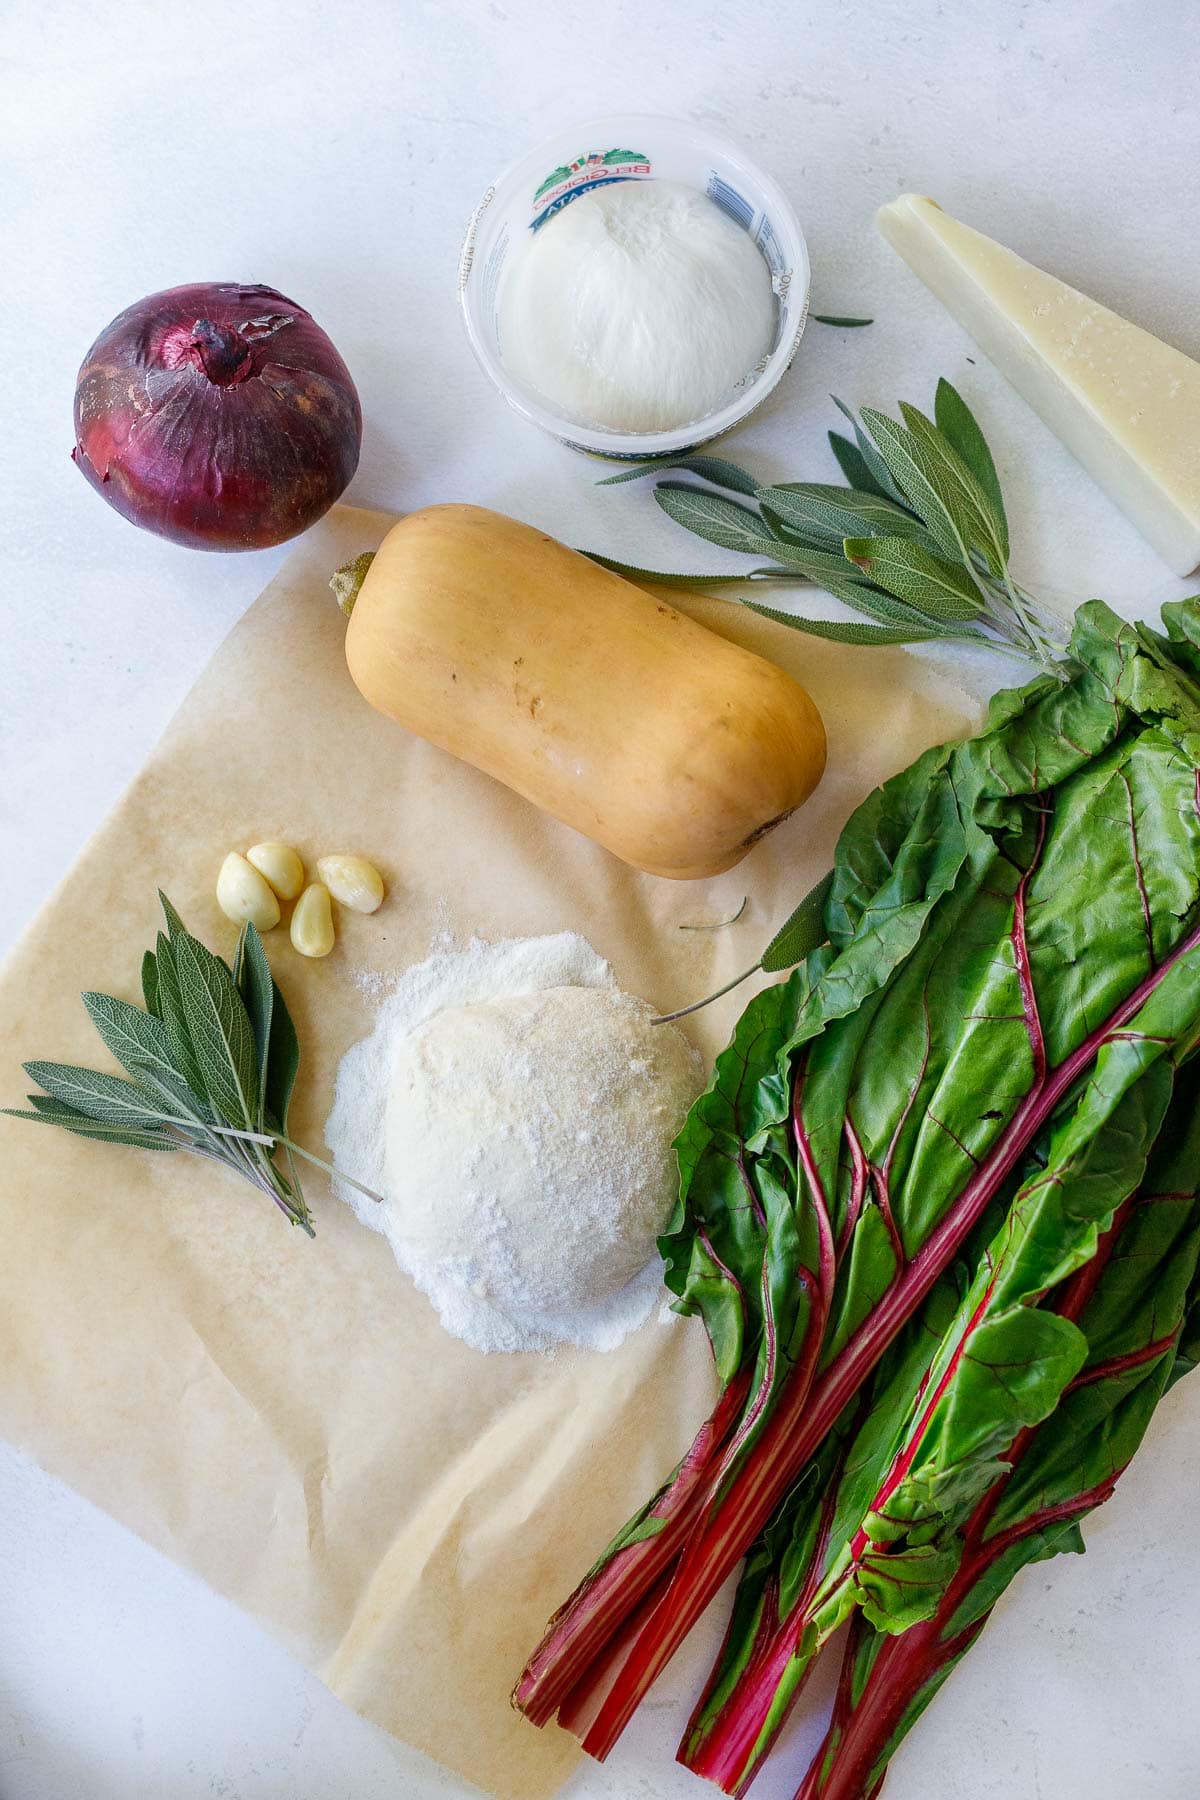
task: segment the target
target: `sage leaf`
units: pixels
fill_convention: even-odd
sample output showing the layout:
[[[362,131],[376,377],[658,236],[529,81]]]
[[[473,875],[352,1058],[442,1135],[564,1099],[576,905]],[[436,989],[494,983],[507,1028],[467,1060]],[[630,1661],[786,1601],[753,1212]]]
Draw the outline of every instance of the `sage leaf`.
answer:
[[[192,1038],[176,966],[175,951],[165,934],[159,931],[156,944],[157,998],[161,1018],[170,1040],[175,1065],[187,1085],[199,1096],[208,1101],[211,1097]]]
[[[138,1067],[158,1067],[174,1072],[171,1042],[165,1027],[157,1017],[112,996],[91,991],[82,994],[83,1003],[104,1044],[130,1074]]]
[[[258,1057],[259,1127],[286,1133],[290,1101],[300,1061],[298,1038],[284,999],[272,976],[261,939],[253,925],[246,926],[239,940],[235,978],[250,1017]]]
[[[169,1126],[139,1130],[93,1120],[76,1109],[45,1094],[31,1094],[26,1097],[35,1113],[15,1113],[11,1116],[32,1117],[43,1123],[57,1124],[80,1135],[93,1138],[97,1141],[112,1142],[169,1151],[187,1148],[186,1142],[173,1134]]]
[[[251,1024],[257,1064],[258,1118],[261,1127],[268,1075],[271,1033],[275,988],[260,936],[253,924],[247,924],[240,934],[233,967],[233,979],[241,997]]]
[[[227,1124],[242,1129],[254,1130],[258,1115],[258,1078],[257,1055],[251,1023],[228,968],[194,937],[181,930],[173,945],[181,997],[187,1013],[189,1033],[202,1074],[206,1094]]]
[[[801,578],[824,587],[837,581],[854,588],[865,584],[858,571],[847,560],[842,549],[842,540],[835,540],[834,547],[821,548],[781,543],[775,546],[773,553]]]
[[[45,1091],[29,1096],[31,1111],[9,1110],[14,1117],[56,1126],[96,1140],[161,1150],[180,1149],[220,1163],[265,1193],[292,1223],[314,1236],[312,1221],[299,1181],[297,1157],[333,1173],[329,1164],[286,1136],[288,1114],[300,1056],[296,1032],[256,931],[249,925],[239,939],[232,970],[188,932],[175,908],[160,894],[167,928],[141,966],[145,1011],[117,997],[90,990],[81,998],[104,1044],[127,1070],[130,1080],[68,1064],[37,1060],[24,1066]],[[342,1178],[377,1202],[381,1197],[341,1171]],[[288,1174],[275,1164],[276,1155],[286,1158]]]
[[[935,421],[937,428],[957,452],[975,477],[988,503],[1005,559],[1009,549],[1008,525],[1001,487],[992,454],[981,429],[973,414],[955,388],[943,376],[938,383],[935,396]]]
[[[129,1081],[102,1072],[71,1065],[39,1060],[25,1063],[23,1067],[28,1076],[42,1087],[51,1098],[100,1123],[131,1128],[154,1128],[173,1120],[173,1115],[150,1103],[148,1097]]]
[[[158,980],[156,960],[153,951],[145,951],[141,967],[141,984],[147,1012],[156,1017],[160,1017],[158,998]]]
[[[954,564],[932,555],[904,538],[872,537],[848,537],[844,542],[844,554],[877,585],[934,620],[963,621],[977,618],[983,609],[983,597],[961,563]]]
[[[158,890],[158,897],[168,928],[168,935],[172,942],[180,936],[187,935],[185,926],[179,914],[162,890]]]
[[[760,501],[760,515],[775,539],[793,550],[815,553],[819,557],[837,557],[840,551],[841,540],[837,534],[822,529],[815,524],[806,530],[789,524],[779,512],[767,501]]]
[[[846,404],[835,395],[831,398],[851,425],[859,453],[870,472],[875,489],[884,498],[889,499],[902,506],[908,506],[907,495],[897,483],[889,466]]]
[[[190,1089],[177,1071],[171,1041],[164,1025],[157,1018],[114,997],[87,991],[81,998],[103,1042],[129,1074],[135,1085],[175,1116],[200,1122],[210,1121],[212,1116],[205,1099]]]
[[[918,635],[906,641],[917,641],[922,637],[961,638],[977,635],[963,630],[950,632],[930,617],[897,599],[884,590],[856,577],[853,565],[843,556],[838,558],[818,553],[807,553],[799,564],[809,578],[836,599],[879,624]],[[978,633],[980,642],[987,641]],[[781,614],[786,619],[793,615]],[[843,639],[848,642],[861,640]]]
[[[835,580],[854,581],[857,575],[842,552],[842,540],[834,536],[806,535],[787,526],[766,506],[763,510],[763,517],[776,538],[770,554],[787,569],[804,581],[815,581],[824,588],[823,572]]]
[[[968,543],[980,551],[994,573],[1003,574],[1007,559],[1007,526],[1003,508],[997,517],[987,495],[953,445],[919,409],[903,401],[900,408],[913,440],[921,444],[939,475],[941,492],[946,503],[964,523],[963,534]]]
[[[1007,571],[1008,532],[995,469],[977,423],[950,384],[942,384],[938,401],[948,434],[913,407],[902,404],[903,424],[869,409],[863,413],[874,442],[841,400],[835,402],[854,426],[854,440],[831,432],[830,442],[852,485],[791,482],[760,484],[753,490],[758,509],[683,482],[664,482],[656,487],[656,500],[674,520],[704,539],[740,554],[772,559],[733,579],[812,581],[882,628],[905,633],[892,641],[919,642],[939,638],[1027,658],[1065,678],[1067,646],[1059,641],[1053,614],[1012,584]],[[688,586],[688,576],[641,570],[597,556],[597,562],[636,579]],[[877,555],[857,550],[848,560],[844,546],[869,538],[889,541]],[[720,587],[726,577],[704,574],[691,582]],[[859,642],[834,628],[820,634]],[[895,548],[901,538],[914,547],[912,555]]]
[[[270,1042],[264,1100],[267,1117],[277,1122],[282,1132],[287,1130],[290,1103],[300,1061],[300,1049],[296,1030],[277,983],[273,989]]]
[[[755,480],[737,465],[723,458],[706,455],[684,455],[653,458],[602,479],[596,485],[615,485],[631,481],[650,473],[660,472],[667,469],[682,469],[716,485],[752,497],[755,492]]]
[[[871,469],[859,446],[843,435],[831,430],[827,435],[832,451],[847,481],[855,491],[894,501],[894,495],[890,489],[885,489]]]
[[[829,484],[788,483],[758,489],[759,502],[773,508],[787,524],[801,530],[817,528],[839,541],[848,536],[880,535],[909,536],[923,532],[921,522],[905,509],[875,495],[857,493],[852,489]]]
[[[131,1067],[130,1073],[135,1085],[180,1120],[189,1120],[198,1125],[212,1126],[217,1116],[209,1103],[198,1097],[177,1072],[165,1070],[155,1065],[140,1066]]]
[[[671,518],[707,541],[724,548],[761,556],[769,549],[774,554],[775,540],[757,513],[739,503],[685,483],[658,483],[654,491],[657,503]]]
[[[788,627],[830,641],[862,646],[881,646],[929,641],[942,634],[932,630],[862,624],[856,622],[818,619],[791,614],[750,601],[741,601],[748,609]]]
[[[668,587],[691,588],[715,587],[746,580],[759,573],[734,570],[724,573],[698,573],[692,574],[651,570],[617,560],[596,552],[584,551],[584,555],[602,567],[636,582],[644,582]]]
[[[864,407],[863,417],[872,433],[881,455],[907,500],[933,536],[941,552],[951,560],[962,555],[970,534],[970,522],[946,499],[938,483],[937,470],[924,449],[907,430],[883,414]]]
[[[809,892],[799,903],[768,945],[763,954],[760,965],[764,971],[775,973],[788,969],[806,960],[811,952],[827,941],[828,935],[824,922],[825,908],[833,883],[832,869]]]
[[[847,587],[846,592],[853,597],[845,601],[867,617],[881,624],[915,628],[919,630],[934,629],[940,637],[947,634],[937,630],[937,622],[928,615],[898,599],[882,588],[865,584],[853,588]],[[834,594],[838,598],[843,598],[842,594]],[[832,584],[828,591],[834,592]]]
[[[28,1111],[12,1108],[0,1109],[3,1115],[38,1123],[60,1127],[80,1136],[94,1140],[159,1151],[172,1151],[183,1147],[164,1133],[153,1129],[137,1130],[96,1121],[70,1107],[47,1100],[45,1096],[30,1095],[29,1099],[36,1110]]]

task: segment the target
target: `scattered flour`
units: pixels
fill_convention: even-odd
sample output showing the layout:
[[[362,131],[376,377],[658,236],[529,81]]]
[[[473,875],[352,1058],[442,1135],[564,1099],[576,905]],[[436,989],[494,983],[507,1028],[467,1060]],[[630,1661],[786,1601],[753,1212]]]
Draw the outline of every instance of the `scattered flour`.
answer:
[[[446,1329],[482,1351],[545,1350],[562,1341],[607,1350],[647,1318],[662,1290],[654,1243],[673,1208],[677,1180],[671,1143],[703,1078],[699,1058],[674,1027],[652,1026],[649,1005],[621,992],[608,965],[577,934],[440,948],[404,974],[378,1006],[374,1031],[343,1057],[325,1134],[336,1162],[385,1195],[383,1208],[341,1183],[336,1188],[363,1222],[386,1235],[398,1262],[433,1303]]]

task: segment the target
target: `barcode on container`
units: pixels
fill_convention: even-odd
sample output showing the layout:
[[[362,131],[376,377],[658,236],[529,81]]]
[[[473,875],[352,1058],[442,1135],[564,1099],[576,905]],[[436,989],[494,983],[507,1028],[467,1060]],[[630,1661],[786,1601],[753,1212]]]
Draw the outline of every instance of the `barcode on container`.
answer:
[[[746,230],[750,230],[755,214],[755,207],[736,190],[712,172],[707,185],[707,195],[741,227]]]
[[[760,224],[755,240],[758,247],[774,276],[778,277],[782,275],[784,268],[784,259],[782,249],[778,242],[769,219],[765,215]]]

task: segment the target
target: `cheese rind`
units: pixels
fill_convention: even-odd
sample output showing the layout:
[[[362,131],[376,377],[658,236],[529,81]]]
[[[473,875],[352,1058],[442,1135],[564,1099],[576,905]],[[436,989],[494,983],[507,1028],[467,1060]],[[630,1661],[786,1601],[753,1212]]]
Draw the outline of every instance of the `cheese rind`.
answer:
[[[1200,364],[944,212],[929,198],[908,193],[881,209],[876,220],[883,235],[972,336],[983,351],[1177,573],[1186,576],[1200,564]]]

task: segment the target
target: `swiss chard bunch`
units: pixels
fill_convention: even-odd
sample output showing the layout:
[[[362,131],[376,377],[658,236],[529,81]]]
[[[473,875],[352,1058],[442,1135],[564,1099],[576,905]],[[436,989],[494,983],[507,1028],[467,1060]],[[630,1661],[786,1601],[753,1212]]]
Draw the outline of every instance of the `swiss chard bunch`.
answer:
[[[992,453],[976,420],[956,390],[944,378],[937,386],[933,420],[912,405],[901,403],[902,423],[869,408],[858,419],[838,400],[854,436],[829,432],[830,444],[848,485],[803,482],[763,484],[726,458],[702,455],[658,459],[606,479],[609,484],[668,469],[681,469],[712,485],[666,480],[655,485],[655,499],[672,520],[709,543],[756,558],[758,565],[746,574],[685,574],[641,570],[592,553],[599,563],[635,577],[685,587],[728,585],[731,581],[812,583],[846,605],[866,622],[803,617],[748,600],[751,609],[808,634],[854,645],[909,644],[939,640],[985,647],[1053,669],[1065,658],[1064,622],[1015,581],[1009,567],[1009,527]]]
[[[791,1642],[762,1684],[721,1771],[757,1761],[820,1639],[850,1610],[886,1633],[933,1605],[950,1568],[938,1536],[997,1479],[1005,1445],[1057,1405],[1089,1354],[1084,1329],[1044,1301],[1092,1260],[1118,1212],[1142,1183],[1181,1069],[1200,1035],[1200,603],[1165,608],[1165,631],[1125,624],[1096,601],[1077,613],[1067,665],[997,697],[977,737],[931,750],[869,798],[844,828],[830,878],[808,903],[791,976],[753,999],[678,1140],[682,1201],[661,1249],[678,1309],[704,1318],[722,1385],[721,1399],[681,1465],[614,1541],[553,1621],[515,1690],[517,1703],[537,1722],[556,1716],[601,1757],[737,1562],[767,1533],[768,1559],[752,1558],[729,1646],[683,1752],[699,1760],[745,1698],[738,1655],[759,1630],[754,1611],[786,1550]],[[1006,1397],[991,1392],[987,1370],[1003,1361],[1022,1371]],[[789,1527],[779,1511],[792,1493],[809,1495]],[[836,1493],[835,1516],[816,1503]]]
[[[1160,1398],[1194,1364],[1200,1351],[1200,1221],[1196,1200],[1200,1177],[1200,1094],[1193,1066],[1181,1081],[1141,1188],[1118,1212],[1095,1255],[1050,1301],[1058,1317],[1075,1321],[1087,1349],[1053,1414],[1017,1432],[970,1509],[945,1522],[928,1547],[943,1572],[928,1592],[917,1619],[899,1634],[888,1616],[875,1623],[866,1611],[856,1613],[847,1638],[834,1712],[826,1737],[798,1791],[797,1800],[856,1800],[879,1793],[895,1749],[983,1629],[999,1596],[1026,1564],[1084,1548],[1079,1522],[1108,1498],[1137,1449]]]
[[[897,1704],[919,1667],[925,1688],[966,1650],[1002,1588],[1028,1560],[1082,1546],[1076,1522],[1107,1497],[1136,1448],[1179,1355],[1188,1355],[1200,1242],[1200,1065],[1193,1059],[1175,1082],[1161,1061],[1128,1091],[1107,1125],[1074,1156],[1061,1131],[1043,1143],[948,1321],[945,1282],[793,1488],[746,1563],[725,1643],[680,1749],[680,1759],[730,1794],[743,1793],[765,1758],[823,1645],[849,1616],[881,1639],[936,1622],[896,1650],[877,1650],[890,1675],[887,1704],[860,1707],[835,1791],[846,1800],[874,1787],[861,1760],[870,1742],[874,1769],[913,1696]],[[851,1760],[861,1785],[842,1785]]]

